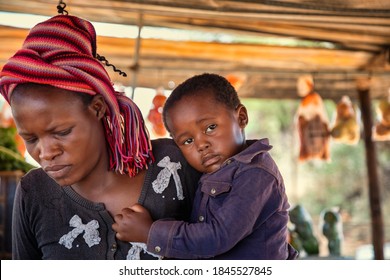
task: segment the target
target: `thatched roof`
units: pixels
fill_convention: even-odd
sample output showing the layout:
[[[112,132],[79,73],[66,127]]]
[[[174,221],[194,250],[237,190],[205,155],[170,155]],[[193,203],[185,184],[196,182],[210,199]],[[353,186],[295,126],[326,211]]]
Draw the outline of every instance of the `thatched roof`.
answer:
[[[141,39],[139,56],[136,55],[136,39],[98,37],[98,52],[106,57],[119,68],[129,73],[126,79],[113,74],[113,79],[131,87],[134,80],[132,76],[136,72],[136,85],[147,87],[167,86],[167,82],[173,80],[176,84],[195,74],[205,72],[216,72],[222,74],[237,73],[246,79],[239,91],[240,96],[264,98],[297,98],[296,89],[297,78],[304,73],[314,75],[316,89],[324,98],[339,99],[345,93],[353,98],[357,97],[355,78],[363,76],[371,77],[371,97],[376,98],[386,96],[390,87],[390,2],[386,0],[351,0],[339,1],[333,0],[322,2],[307,0],[259,1],[243,0],[235,1],[201,0],[176,1],[172,0],[110,1],[99,0],[95,1],[70,0],[65,2],[69,13],[93,21],[158,27],[175,28],[205,32],[220,32],[241,36],[288,38],[333,43],[333,48],[321,47],[321,43],[308,46],[287,46],[253,43],[232,43],[166,40],[162,39]],[[56,15],[58,1],[0,1],[0,11],[36,14],[50,16]],[[0,26],[0,67],[20,46],[28,30]]]

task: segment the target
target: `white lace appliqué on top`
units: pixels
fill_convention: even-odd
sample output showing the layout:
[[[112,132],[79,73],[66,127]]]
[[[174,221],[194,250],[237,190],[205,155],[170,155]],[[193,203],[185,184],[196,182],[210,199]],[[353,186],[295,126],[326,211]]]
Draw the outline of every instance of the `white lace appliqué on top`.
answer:
[[[147,251],[147,247],[145,243],[135,242],[130,242],[130,243],[132,246],[128,252],[126,260],[140,260],[140,254],[142,251],[159,259],[162,259],[162,256],[157,255]]]
[[[59,241],[59,244],[63,245],[67,248],[71,250],[73,241],[82,233],[84,232],[83,238],[88,246],[91,247],[100,243],[101,237],[100,239],[98,230],[99,226],[98,221],[94,220],[91,221],[86,224],[83,224],[81,219],[78,215],[74,215],[69,221],[69,225],[75,228],[69,232],[61,237]]]
[[[160,194],[168,187],[169,183],[170,177],[173,176],[176,187],[177,193],[177,198],[180,200],[184,200],[183,189],[177,170],[181,169],[181,164],[180,162],[174,163],[176,162],[171,162],[169,156],[165,156],[157,165],[160,167],[163,167],[164,169],[160,171],[155,181],[152,182],[152,185],[155,192]]]

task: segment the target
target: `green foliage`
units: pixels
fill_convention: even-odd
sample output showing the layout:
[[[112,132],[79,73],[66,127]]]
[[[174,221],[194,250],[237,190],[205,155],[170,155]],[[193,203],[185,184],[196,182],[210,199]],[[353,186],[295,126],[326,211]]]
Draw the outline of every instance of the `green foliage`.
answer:
[[[249,112],[249,123],[246,131],[248,136],[258,137],[263,134],[263,137],[268,137],[282,133],[290,132],[291,124],[292,124],[295,112],[299,104],[295,101],[287,101],[271,100],[249,99],[244,99],[243,102]]]
[[[318,185],[318,189],[312,188],[303,199],[305,202],[315,214],[319,214],[323,208],[338,206],[343,210],[353,215],[358,213],[361,204],[357,202],[362,199],[366,200],[367,174],[365,168],[365,155],[364,146],[361,142],[356,146],[352,146],[332,143],[331,148],[331,162],[325,163],[308,162],[301,164],[302,171],[307,174],[311,182]],[[363,218],[368,218],[365,214]],[[358,214],[362,215],[365,211]]]
[[[0,171],[13,171],[20,170],[26,172],[34,167],[25,161],[25,160],[18,152],[15,140],[16,130],[15,128],[0,128]]]

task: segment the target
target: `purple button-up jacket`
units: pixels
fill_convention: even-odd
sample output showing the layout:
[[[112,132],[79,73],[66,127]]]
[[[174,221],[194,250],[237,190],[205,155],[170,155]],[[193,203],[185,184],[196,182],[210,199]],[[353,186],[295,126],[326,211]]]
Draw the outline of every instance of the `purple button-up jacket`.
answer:
[[[285,191],[283,179],[274,161],[268,152],[273,147],[268,144],[268,139],[247,141],[249,147],[226,161],[220,169],[212,173],[202,175],[195,198],[190,223],[181,221],[161,220],[154,222],[149,233],[147,248],[150,252],[159,254],[169,258],[192,259],[208,258],[223,259],[286,259],[291,258],[291,254],[295,254],[295,250],[290,247],[287,241],[288,229],[287,230],[289,204]]]

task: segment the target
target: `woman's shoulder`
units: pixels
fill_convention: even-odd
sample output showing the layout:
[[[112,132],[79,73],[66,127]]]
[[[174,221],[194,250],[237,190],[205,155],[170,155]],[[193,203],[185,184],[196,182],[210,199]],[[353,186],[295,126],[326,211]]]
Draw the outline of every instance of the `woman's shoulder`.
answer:
[[[42,168],[38,167],[30,170],[22,177],[22,180],[28,181],[31,180],[46,180],[51,178],[46,174]]]
[[[38,209],[44,205],[45,201],[50,201],[51,198],[56,197],[62,196],[61,187],[40,168],[36,168],[31,170],[24,175],[20,180],[18,185],[16,189],[15,198],[15,204],[22,203],[26,205],[26,209],[30,209],[29,211],[33,211],[32,209]]]
[[[189,164],[186,160],[178,147],[172,139],[168,138],[161,138],[152,140],[152,149],[155,161],[154,162],[156,163],[151,166],[157,167],[155,171],[159,172],[162,168],[168,164],[175,164],[178,168],[182,170],[183,174],[188,177],[192,178],[192,179],[197,181],[201,175],[201,173],[197,171],[192,167]]]
[[[153,148],[158,147],[166,147],[175,146],[177,149],[177,147],[173,139],[169,138],[159,138],[151,140],[152,146]]]
[[[160,139],[156,139],[152,140],[152,150],[154,157],[156,161],[157,162],[167,156],[168,156],[172,159],[183,161],[184,159],[183,155],[181,154],[180,150],[172,139],[168,138],[158,138]]]
[[[21,178],[20,183],[21,187],[24,189],[34,189],[34,190],[38,189],[42,190],[46,187],[51,187],[54,185],[58,186],[56,182],[46,174],[42,168],[34,168],[29,171]]]

